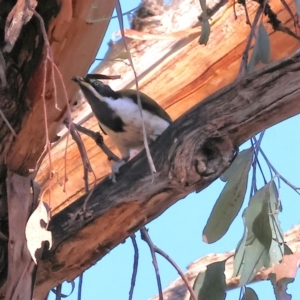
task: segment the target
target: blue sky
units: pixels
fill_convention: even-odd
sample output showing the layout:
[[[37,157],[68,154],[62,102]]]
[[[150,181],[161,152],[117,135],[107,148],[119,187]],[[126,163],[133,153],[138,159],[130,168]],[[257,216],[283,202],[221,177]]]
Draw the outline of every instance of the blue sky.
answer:
[[[171,207],[162,215],[147,226],[150,236],[155,244],[170,255],[183,270],[193,261],[210,253],[220,253],[234,249],[243,233],[243,225],[241,216],[242,210],[229,230],[221,240],[211,245],[205,244],[202,240],[202,232],[214,204],[225,184],[219,180],[215,180],[209,187],[197,194],[191,194]],[[134,254],[131,239],[115,248],[95,265],[84,273],[82,295],[82,299],[96,300],[101,299],[111,300],[118,299],[128,299]],[[296,186],[300,186],[300,169],[299,140],[300,116],[296,116],[267,130],[262,142],[262,148],[272,163],[278,171]],[[141,240],[139,231],[136,235],[139,248],[139,267],[133,299],[138,300],[147,299],[154,296],[158,293],[156,279],[148,246]],[[300,215],[300,197],[291,189],[282,183],[280,193],[283,207],[283,211],[279,217],[283,231],[287,231],[294,225],[299,223]],[[163,287],[167,287],[171,281],[177,278],[178,274],[168,262],[159,256],[157,256]],[[250,285],[257,293],[260,299],[274,299],[273,288],[269,282]],[[113,19],[108,29],[107,33],[96,58],[103,58],[108,48],[107,44],[111,37],[113,31],[118,29],[118,19]],[[300,299],[299,284],[299,279],[290,285],[288,291],[294,295],[294,299]],[[139,1],[124,1],[122,3],[123,13],[139,5]],[[239,300],[239,289],[228,292],[226,300]],[[78,282],[76,279],[76,289],[68,299],[73,300],[77,299],[77,290]],[[71,290],[71,284],[64,284],[62,292],[66,294]],[[266,176],[270,176],[266,166],[260,157]],[[248,148],[250,144],[246,142],[240,149]],[[51,293],[48,299],[52,300],[56,297]],[[128,27],[127,17],[124,17],[125,25]],[[247,192],[245,204],[248,202],[249,196]],[[258,183],[262,184],[260,177]]]

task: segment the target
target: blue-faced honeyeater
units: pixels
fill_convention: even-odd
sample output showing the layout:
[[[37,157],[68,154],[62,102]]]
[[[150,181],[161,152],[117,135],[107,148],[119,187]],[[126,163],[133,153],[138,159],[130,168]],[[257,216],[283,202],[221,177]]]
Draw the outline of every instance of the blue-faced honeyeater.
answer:
[[[78,83],[86,99],[90,105],[102,131],[110,137],[120,152],[123,160],[126,161],[144,148],[142,121],[138,105],[137,91],[129,89],[125,90],[114,91],[107,85],[97,79],[77,77],[73,77],[73,81]],[[146,134],[149,144],[153,141],[169,126],[172,121],[170,117],[161,106],[148,96],[139,91],[142,107],[143,119],[145,124]]]

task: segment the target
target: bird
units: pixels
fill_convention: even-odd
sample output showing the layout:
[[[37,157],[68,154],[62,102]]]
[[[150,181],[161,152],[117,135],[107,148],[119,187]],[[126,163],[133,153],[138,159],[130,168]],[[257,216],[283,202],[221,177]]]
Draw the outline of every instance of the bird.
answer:
[[[96,118],[103,133],[109,136],[119,151],[123,161],[127,162],[144,148],[142,120],[138,105],[138,92],[132,89],[128,89],[115,91],[108,85],[99,80],[86,76],[88,77],[73,77],[72,80],[79,84],[81,91],[89,104]],[[150,144],[157,139],[172,122],[171,118],[161,106],[146,94],[139,92],[141,102],[142,112],[148,144]]]

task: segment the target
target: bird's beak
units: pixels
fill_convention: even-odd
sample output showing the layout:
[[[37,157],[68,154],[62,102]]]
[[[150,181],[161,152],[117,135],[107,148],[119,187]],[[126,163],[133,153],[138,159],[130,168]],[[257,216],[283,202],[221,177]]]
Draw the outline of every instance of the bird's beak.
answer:
[[[85,87],[89,89],[91,89],[91,85],[89,81],[85,78],[77,76],[75,76],[71,79],[75,82],[78,83],[81,88]]]
[[[84,78],[77,76],[76,76],[72,77],[72,79],[73,81],[78,83],[86,81],[84,79]]]

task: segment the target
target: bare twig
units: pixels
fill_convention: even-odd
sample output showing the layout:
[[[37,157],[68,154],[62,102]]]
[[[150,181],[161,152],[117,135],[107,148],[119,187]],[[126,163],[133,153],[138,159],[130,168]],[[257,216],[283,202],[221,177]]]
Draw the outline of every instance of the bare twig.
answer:
[[[159,254],[164,257],[167,261],[171,263],[172,265],[176,270],[184,282],[186,286],[190,293],[191,297],[193,300],[197,300],[198,299],[193,289],[190,285],[182,270],[180,268],[172,258],[162,250],[159,248],[155,246],[155,252]]]
[[[141,233],[141,237],[148,245],[150,249],[153,260],[153,264],[155,268],[158,283],[159,293],[159,299],[163,299],[163,295],[159,285],[160,280],[157,262],[156,259],[155,253],[157,253],[164,257],[167,261],[171,263],[171,264],[176,270],[181,277],[190,293],[192,299],[194,300],[198,300],[198,298],[195,293],[193,289],[189,283],[184,273],[172,258],[162,250],[153,244],[153,243],[148,233],[147,229],[144,227],[140,229]]]
[[[34,9],[30,8],[33,12],[33,13],[39,21],[40,22],[40,26],[44,41],[46,45],[47,56],[44,61],[44,72],[43,77],[42,94],[41,92],[43,103],[44,116],[45,132],[46,140],[45,147],[45,151],[47,151],[49,159],[49,178],[51,178],[52,174],[52,165],[51,150],[51,146],[49,138],[49,133],[47,121],[47,109],[45,97],[46,88],[47,72],[47,59],[49,55],[49,50],[50,46],[47,35],[45,27],[44,21],[40,14],[35,11]],[[49,202],[49,206],[51,206],[50,201]]]
[[[76,130],[92,138],[96,143],[102,150],[107,156],[109,160],[112,160],[116,162],[120,160],[106,145],[102,136],[99,132],[95,132],[84,127],[78,124],[74,123],[73,124]]]
[[[129,293],[129,300],[132,300],[134,288],[135,286],[136,279],[138,267],[139,253],[137,244],[135,234],[134,234],[129,237],[131,238],[134,249],[134,258],[133,269],[131,281],[131,285]]]
[[[82,273],[79,277],[78,289],[78,293],[77,300],[81,300],[82,292],[83,276],[84,273]]]
[[[88,175],[88,172],[93,172],[91,165],[88,158],[87,153],[81,138],[80,136],[75,129],[75,127],[73,123],[69,123],[68,125],[70,132],[71,135],[73,139],[76,143],[82,159],[84,171],[84,175],[85,189],[87,193],[89,189]],[[65,124],[67,123],[69,122],[65,122]]]
[[[17,134],[16,133],[7,119],[1,109],[0,110],[0,115],[3,120],[6,124],[7,126],[15,137],[17,137]]]
[[[128,58],[132,69],[134,74],[135,82],[137,93],[137,97],[140,114],[142,121],[143,136],[144,144],[148,160],[152,174],[156,172],[155,166],[150,152],[150,151],[147,138],[145,125],[143,117],[141,101],[138,82],[137,75],[134,66],[130,51],[129,50],[125,37],[124,30],[124,26],[123,22],[122,13],[120,2],[119,0],[115,0],[116,6],[116,10],[118,17],[120,28],[121,33],[124,44],[125,49],[128,54]]]
[[[276,177],[278,177],[294,190],[296,193],[300,195],[300,187],[297,187],[291,183],[284,177],[279,173],[271,163],[263,151],[261,147],[260,146],[259,151],[265,160],[269,168],[274,172]],[[255,137],[253,137],[253,138],[256,144],[257,142],[257,141]]]
[[[55,64],[54,62],[52,49],[49,42],[45,27],[44,21],[40,14],[34,10],[33,12],[34,14],[38,19],[39,20],[42,33],[44,41],[46,45],[46,54],[47,52],[46,58],[50,60],[51,64],[51,75],[53,84],[54,92],[55,108],[61,111],[61,110],[58,106],[57,96],[57,92],[54,74],[54,68]]]
[[[144,227],[140,229],[141,235],[141,239],[145,241],[148,245],[151,253],[152,259],[153,264],[155,271],[157,282],[159,294],[159,300],[163,300],[163,297],[162,288],[159,270],[157,261],[155,253],[155,246],[152,241],[150,237],[146,228]]]

